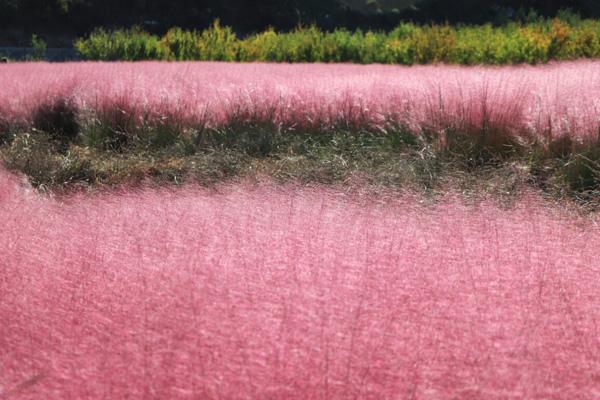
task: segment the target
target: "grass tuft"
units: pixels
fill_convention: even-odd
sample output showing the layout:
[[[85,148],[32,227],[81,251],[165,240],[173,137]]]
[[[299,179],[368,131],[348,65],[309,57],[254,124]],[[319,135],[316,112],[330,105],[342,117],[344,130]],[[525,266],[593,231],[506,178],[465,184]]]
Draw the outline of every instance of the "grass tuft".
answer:
[[[71,142],[76,138],[80,130],[78,119],[78,110],[72,101],[64,98],[59,99],[40,104],[33,112],[32,118],[33,126],[36,130],[49,134],[52,138],[66,142]]]

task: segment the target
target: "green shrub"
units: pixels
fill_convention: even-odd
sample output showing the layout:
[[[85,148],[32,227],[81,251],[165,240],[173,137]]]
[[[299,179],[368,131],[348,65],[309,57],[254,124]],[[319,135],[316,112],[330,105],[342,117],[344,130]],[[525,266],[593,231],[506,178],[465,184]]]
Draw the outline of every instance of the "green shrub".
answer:
[[[221,26],[218,20],[209,28],[201,32],[172,28],[161,38],[147,33],[138,28],[108,32],[99,29],[85,39],[78,40],[75,45],[82,57],[89,60],[145,60],[149,59],[168,60],[240,61],[297,62],[338,62],[402,64],[409,65],[417,63],[494,64],[537,63],[558,60],[600,57],[600,21],[581,19],[566,13],[560,18],[549,20],[530,17],[528,23],[511,23],[497,27],[488,24],[480,26],[460,26],[439,25],[421,26],[410,23],[402,23],[388,33],[357,30],[353,32],[341,28],[327,33],[315,26],[299,27],[290,32],[278,33],[271,28],[243,39],[238,39],[231,28]]]
[[[454,52],[456,40],[455,32],[449,25],[441,26],[432,25],[416,32],[412,39],[415,53],[416,62],[424,64],[426,63],[447,62],[451,59],[450,55]]]
[[[161,56],[156,58],[181,61],[186,60],[221,61],[234,61],[238,60],[238,40],[230,27],[222,27],[217,19],[210,28],[201,32],[195,31],[185,31],[177,27],[169,30],[163,38],[158,41],[155,45],[161,48],[159,52]]]
[[[32,61],[40,61],[46,59],[46,54],[47,46],[45,42],[35,34],[33,34],[31,39],[32,53],[28,58]]]
[[[230,27],[221,27],[219,20],[216,20],[210,29],[205,30],[200,34],[198,43],[199,51],[199,56],[198,60],[213,61],[237,61],[238,45],[238,41],[235,34]]]
[[[355,61],[367,64],[372,63],[382,63],[387,62],[385,48],[386,35],[382,33],[377,33],[368,31],[370,32],[366,32],[361,42],[361,45],[359,49],[359,59]]]
[[[282,61],[278,35],[272,28],[270,28],[264,32],[254,35],[248,38],[240,44],[239,53],[239,61]]]
[[[167,53],[162,45],[160,45],[158,37],[145,32],[138,27],[135,27],[130,29],[108,32],[102,29],[95,30],[87,39],[80,39],[75,42],[75,47],[82,57],[89,60],[97,60],[114,61],[118,60],[131,61],[157,59],[159,60],[167,58]]]
[[[179,28],[171,28],[160,41],[160,44],[164,49],[169,59],[178,61],[194,59],[200,59],[200,54],[199,50],[197,32],[184,31]]]

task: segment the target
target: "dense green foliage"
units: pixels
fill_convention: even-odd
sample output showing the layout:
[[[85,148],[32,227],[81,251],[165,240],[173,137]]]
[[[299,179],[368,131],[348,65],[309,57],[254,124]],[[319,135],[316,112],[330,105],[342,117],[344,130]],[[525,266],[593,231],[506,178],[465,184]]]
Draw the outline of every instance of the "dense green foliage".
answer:
[[[459,64],[493,64],[536,63],[558,60],[600,57],[600,20],[581,20],[575,17],[562,19],[541,20],[527,24],[510,23],[497,28],[489,24],[480,26],[418,25],[403,22],[390,32],[356,31],[352,32],[345,29],[337,29],[332,32],[325,32],[314,26],[297,28],[291,32],[279,33],[272,29],[240,39],[229,27],[222,27],[218,21],[205,31],[189,31],[174,27],[161,37],[145,32],[138,28],[110,32],[99,29],[86,38],[76,41],[76,48],[85,60],[180,60],[249,61],[284,62],[345,62],[364,63],[417,64],[441,62]]]

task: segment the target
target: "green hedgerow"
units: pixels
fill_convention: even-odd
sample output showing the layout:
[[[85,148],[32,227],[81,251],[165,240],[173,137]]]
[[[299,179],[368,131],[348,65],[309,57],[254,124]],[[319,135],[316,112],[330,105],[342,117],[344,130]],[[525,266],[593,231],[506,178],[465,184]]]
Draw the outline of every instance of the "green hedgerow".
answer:
[[[87,38],[78,40],[75,45],[82,57],[89,60],[180,60],[296,62],[342,62],[402,64],[406,65],[431,63],[474,64],[493,64],[540,63],[549,61],[600,57],[600,20],[583,20],[566,14],[560,18],[549,20],[537,18],[526,24],[512,22],[498,27],[490,25],[474,26],[429,25],[423,26],[403,22],[390,32],[358,31],[352,32],[341,28],[328,33],[315,26],[299,27],[290,32],[278,33],[271,28],[243,39],[238,38],[230,27],[222,27],[217,19],[211,27],[203,31],[186,31],[179,28],[170,29],[162,38],[147,33],[138,28],[108,32],[101,29],[94,32]]]

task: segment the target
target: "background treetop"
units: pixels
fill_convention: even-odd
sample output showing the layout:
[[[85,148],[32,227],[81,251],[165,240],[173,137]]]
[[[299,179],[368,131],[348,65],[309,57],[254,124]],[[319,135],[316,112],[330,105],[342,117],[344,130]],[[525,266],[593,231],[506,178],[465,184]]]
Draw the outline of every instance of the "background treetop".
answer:
[[[594,0],[368,0],[142,0],[0,0],[0,24],[6,29],[20,29],[32,32],[46,30],[83,35],[98,27],[114,28],[138,25],[149,31],[163,32],[174,26],[191,29],[204,29],[216,19],[220,19],[224,25],[232,26],[238,34],[247,34],[273,27],[278,30],[289,30],[300,24],[305,25],[315,24],[326,30],[338,27],[380,29],[390,29],[403,20],[425,23],[434,22],[467,23],[499,23],[532,15],[553,16],[561,9],[569,9],[585,17],[600,18],[600,1]]]

